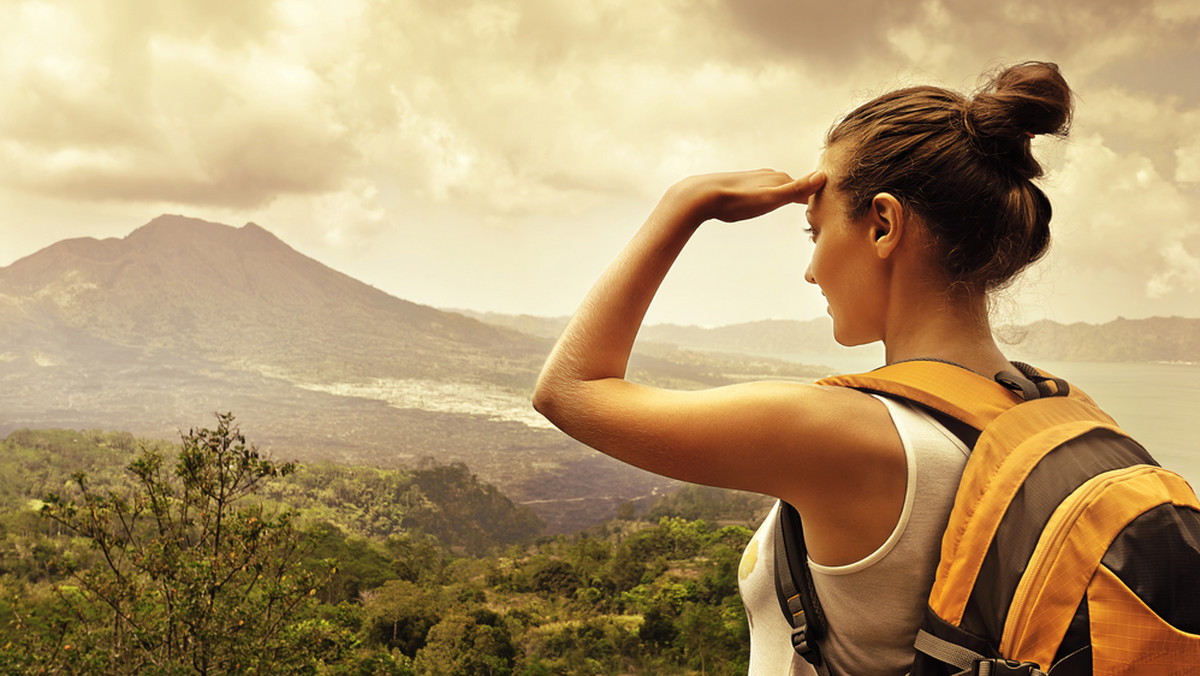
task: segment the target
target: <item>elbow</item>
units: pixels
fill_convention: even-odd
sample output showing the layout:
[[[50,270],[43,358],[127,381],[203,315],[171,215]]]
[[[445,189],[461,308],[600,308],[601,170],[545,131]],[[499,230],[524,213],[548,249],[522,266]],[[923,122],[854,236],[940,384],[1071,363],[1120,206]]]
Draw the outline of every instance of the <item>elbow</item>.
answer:
[[[534,388],[531,402],[534,410],[552,422],[555,422],[551,416],[554,409],[555,397],[554,389],[544,374],[538,380]]]
[[[531,400],[532,408],[561,430],[564,416],[570,415],[572,397],[571,392],[571,381],[543,373],[535,385]]]
[[[535,411],[544,416],[548,403],[548,397],[540,386],[535,387],[531,400],[532,407]]]

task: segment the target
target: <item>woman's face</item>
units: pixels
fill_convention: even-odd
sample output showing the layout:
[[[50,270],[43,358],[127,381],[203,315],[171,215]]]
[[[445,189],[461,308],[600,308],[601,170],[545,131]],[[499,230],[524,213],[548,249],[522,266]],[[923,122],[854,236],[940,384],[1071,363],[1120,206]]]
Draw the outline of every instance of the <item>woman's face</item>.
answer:
[[[835,145],[823,154],[818,167],[829,177],[824,186],[809,200],[806,214],[815,248],[805,276],[806,280],[819,286],[828,303],[827,311],[833,319],[835,340],[846,346],[862,345],[882,339],[886,304],[885,281],[880,275],[881,267],[874,243],[874,236],[868,217],[855,218],[846,195],[839,190],[841,176],[838,149]]]

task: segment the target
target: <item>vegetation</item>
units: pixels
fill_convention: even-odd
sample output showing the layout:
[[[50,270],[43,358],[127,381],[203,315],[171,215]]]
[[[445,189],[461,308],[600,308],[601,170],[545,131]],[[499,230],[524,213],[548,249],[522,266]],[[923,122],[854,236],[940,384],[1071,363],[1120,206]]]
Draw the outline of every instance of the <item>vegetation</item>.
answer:
[[[300,467],[263,457],[242,437],[231,416],[218,416],[214,429],[191,430],[178,447],[140,442],[123,433],[15,431],[0,446],[0,532],[0,673],[194,674],[261,673],[354,674],[745,674],[749,633],[737,593],[737,563],[751,532],[745,525],[708,525],[761,516],[765,502],[743,495],[689,488],[661,502],[640,520],[628,504],[619,518],[576,535],[538,538],[536,518],[472,476],[465,466],[426,463],[408,472],[326,465]]]
[[[55,587],[56,614],[46,616],[41,646],[33,646],[34,664],[57,664],[72,673],[217,673],[258,670],[258,665],[288,666],[295,656],[285,631],[298,608],[323,580],[320,569],[302,565],[309,548],[292,524],[292,512],[266,514],[262,505],[242,505],[265,479],[290,474],[295,467],[266,460],[232,426],[232,415],[223,415],[214,430],[194,430],[185,436],[172,473],[164,472],[162,452],[148,448],[127,467],[134,478],[132,490],[94,490],[82,472],[72,476],[75,499],[49,494],[40,513],[89,547],[90,556],[68,549],[60,561],[71,583]]]
[[[326,463],[298,467],[287,479],[264,488],[263,497],[297,509],[308,523],[326,523],[346,532],[368,538],[384,538],[395,533],[417,531],[433,536],[443,545],[463,553],[480,555],[497,546],[530,541],[542,531],[543,523],[529,508],[515,505],[494,487],[480,482],[463,462],[438,465],[427,459],[417,469],[410,471],[345,466]]]

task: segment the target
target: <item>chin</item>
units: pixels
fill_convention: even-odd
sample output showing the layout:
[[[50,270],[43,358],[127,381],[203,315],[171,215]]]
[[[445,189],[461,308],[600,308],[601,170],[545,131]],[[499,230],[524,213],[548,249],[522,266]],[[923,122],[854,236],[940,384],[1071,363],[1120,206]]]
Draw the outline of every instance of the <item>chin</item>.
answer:
[[[835,326],[833,337],[836,342],[845,347],[856,347],[878,342],[882,338],[874,337],[847,335],[843,332],[839,332]]]

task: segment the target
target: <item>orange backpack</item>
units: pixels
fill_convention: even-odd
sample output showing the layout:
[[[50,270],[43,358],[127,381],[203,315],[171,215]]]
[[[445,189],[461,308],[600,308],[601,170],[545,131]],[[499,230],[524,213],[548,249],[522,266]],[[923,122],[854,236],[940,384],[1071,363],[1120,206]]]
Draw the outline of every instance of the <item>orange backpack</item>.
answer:
[[[921,405],[974,448],[962,476],[942,544],[941,555],[923,627],[918,635],[912,676],[1031,674],[1153,674],[1200,674],[1200,501],[1184,479],[1159,465],[1083,393],[1024,364],[1014,364],[1022,373],[1001,373],[994,382],[955,365],[934,361],[898,362],[868,373],[827,378],[820,384],[845,386],[902,399]]]

